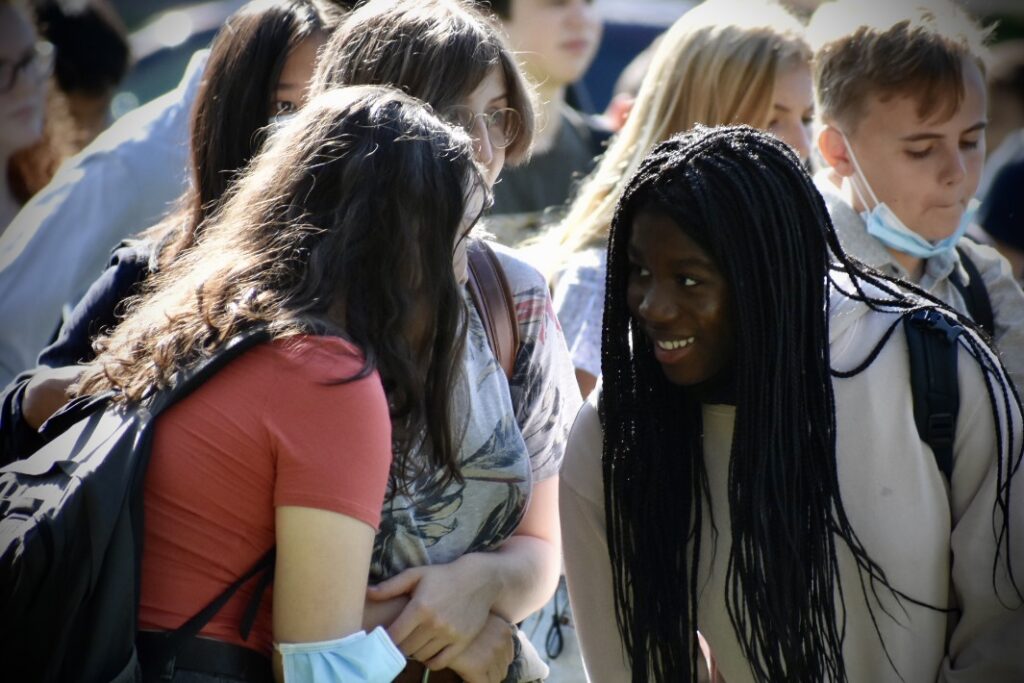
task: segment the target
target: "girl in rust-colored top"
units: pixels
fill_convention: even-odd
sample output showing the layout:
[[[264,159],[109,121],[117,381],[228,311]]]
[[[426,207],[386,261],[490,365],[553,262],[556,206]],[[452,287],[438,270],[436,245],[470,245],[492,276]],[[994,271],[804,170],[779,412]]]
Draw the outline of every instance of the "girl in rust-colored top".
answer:
[[[467,134],[437,118],[417,101],[389,88],[359,87],[324,91],[273,135],[194,245],[158,275],[121,325],[96,343],[100,353],[77,389],[80,394],[115,389],[123,402],[141,401],[152,388],[174,383],[176,373],[202,361],[240,331],[265,325],[273,340],[244,354],[159,418],[145,493],[146,519],[140,621],[142,630],[175,630],[276,545],[273,601],[260,604],[253,633],[247,641],[239,633],[248,595],[236,595],[195,641],[243,664],[231,676],[243,680],[267,680],[273,651],[278,676],[291,681],[391,681],[405,662],[383,629],[360,633],[373,542],[392,462],[415,469],[407,454],[426,432],[439,453],[454,441],[447,424],[454,362],[461,352],[463,305],[453,263],[457,239],[474,222],[484,187]],[[177,657],[174,681],[221,680],[220,662],[186,663]]]

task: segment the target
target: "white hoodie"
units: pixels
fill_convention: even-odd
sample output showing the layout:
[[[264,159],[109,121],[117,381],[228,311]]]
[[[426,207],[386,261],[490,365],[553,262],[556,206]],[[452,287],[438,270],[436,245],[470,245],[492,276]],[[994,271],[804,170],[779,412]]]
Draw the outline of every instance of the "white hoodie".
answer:
[[[927,604],[958,608],[954,617],[903,601],[901,608],[883,587],[878,590],[884,610],[872,599],[881,634],[895,668],[888,661],[871,620],[852,556],[840,543],[840,571],[847,611],[844,656],[850,683],[922,682],[1018,683],[1024,680],[1024,608],[1008,583],[1004,553],[993,589],[993,567],[996,545],[993,529],[997,452],[993,410],[977,361],[963,348],[959,355],[960,393],[951,491],[937,466],[931,451],[919,438],[913,416],[905,336],[900,325],[870,366],[854,378],[833,380],[837,415],[837,453],[842,501],[851,523],[870,556],[884,569],[893,587]],[[615,621],[606,537],[601,463],[602,437],[595,391],[580,412],[571,435],[561,475],[561,513],[566,571],[581,648],[591,681],[617,683],[630,680]],[[718,531],[717,552],[713,554],[709,528],[703,529],[706,550],[700,559],[698,626],[716,656],[720,674],[729,683],[755,681],[725,609],[725,581],[730,541],[727,487],[734,407],[704,406],[704,456]],[[832,368],[843,371],[858,366],[899,316],[895,313],[879,312],[834,290],[831,296],[830,345]],[[1024,584],[1024,475],[1016,476],[1011,511],[1011,547],[1018,585]],[[1019,452],[1024,435],[1017,407],[1009,417],[998,408],[1005,439],[1007,418],[1011,419],[1014,453]],[[682,531],[666,521],[665,542],[681,542]]]

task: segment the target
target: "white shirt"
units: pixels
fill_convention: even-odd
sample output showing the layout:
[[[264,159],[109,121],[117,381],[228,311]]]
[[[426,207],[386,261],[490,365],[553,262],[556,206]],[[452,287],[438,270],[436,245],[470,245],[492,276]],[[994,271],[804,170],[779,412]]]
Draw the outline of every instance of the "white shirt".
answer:
[[[79,154],[64,163],[52,181],[24,206],[0,238],[0,355],[0,386],[6,385],[18,373],[35,365],[37,355],[58,327],[63,306],[74,303],[103,270],[112,249],[125,238],[158,222],[188,185],[189,120],[208,52],[195,53],[178,88],[121,118]]]

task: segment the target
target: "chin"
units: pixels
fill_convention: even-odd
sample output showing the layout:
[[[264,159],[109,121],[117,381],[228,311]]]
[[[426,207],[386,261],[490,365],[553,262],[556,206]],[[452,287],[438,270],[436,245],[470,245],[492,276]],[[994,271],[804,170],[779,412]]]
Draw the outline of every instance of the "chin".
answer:
[[[667,380],[672,384],[681,387],[694,387],[702,385],[710,379],[692,372],[687,369],[662,366],[662,371]]]
[[[913,226],[908,226],[927,240],[934,242],[947,238],[955,232],[959,226],[959,223],[963,214],[962,210],[955,212],[955,216],[950,216],[951,210],[947,210],[940,212],[945,215],[940,215],[933,213],[931,219],[922,219],[920,222],[921,227]]]

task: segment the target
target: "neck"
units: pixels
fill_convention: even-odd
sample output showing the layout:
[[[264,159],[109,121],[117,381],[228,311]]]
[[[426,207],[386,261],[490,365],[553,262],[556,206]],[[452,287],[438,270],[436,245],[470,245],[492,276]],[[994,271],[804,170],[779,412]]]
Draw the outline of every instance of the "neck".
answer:
[[[561,124],[560,111],[565,101],[566,86],[545,83],[538,86],[537,90],[539,102],[537,125],[537,131],[534,137],[534,153],[544,153],[552,147],[559,132]]]
[[[886,247],[886,249],[891,255],[895,261],[907,271],[910,280],[915,283],[919,282],[924,272],[925,263],[923,259]]]
[[[734,369],[730,366],[724,369],[716,376],[700,384],[688,387],[687,391],[694,399],[703,404],[713,404],[736,405],[736,386]]]

